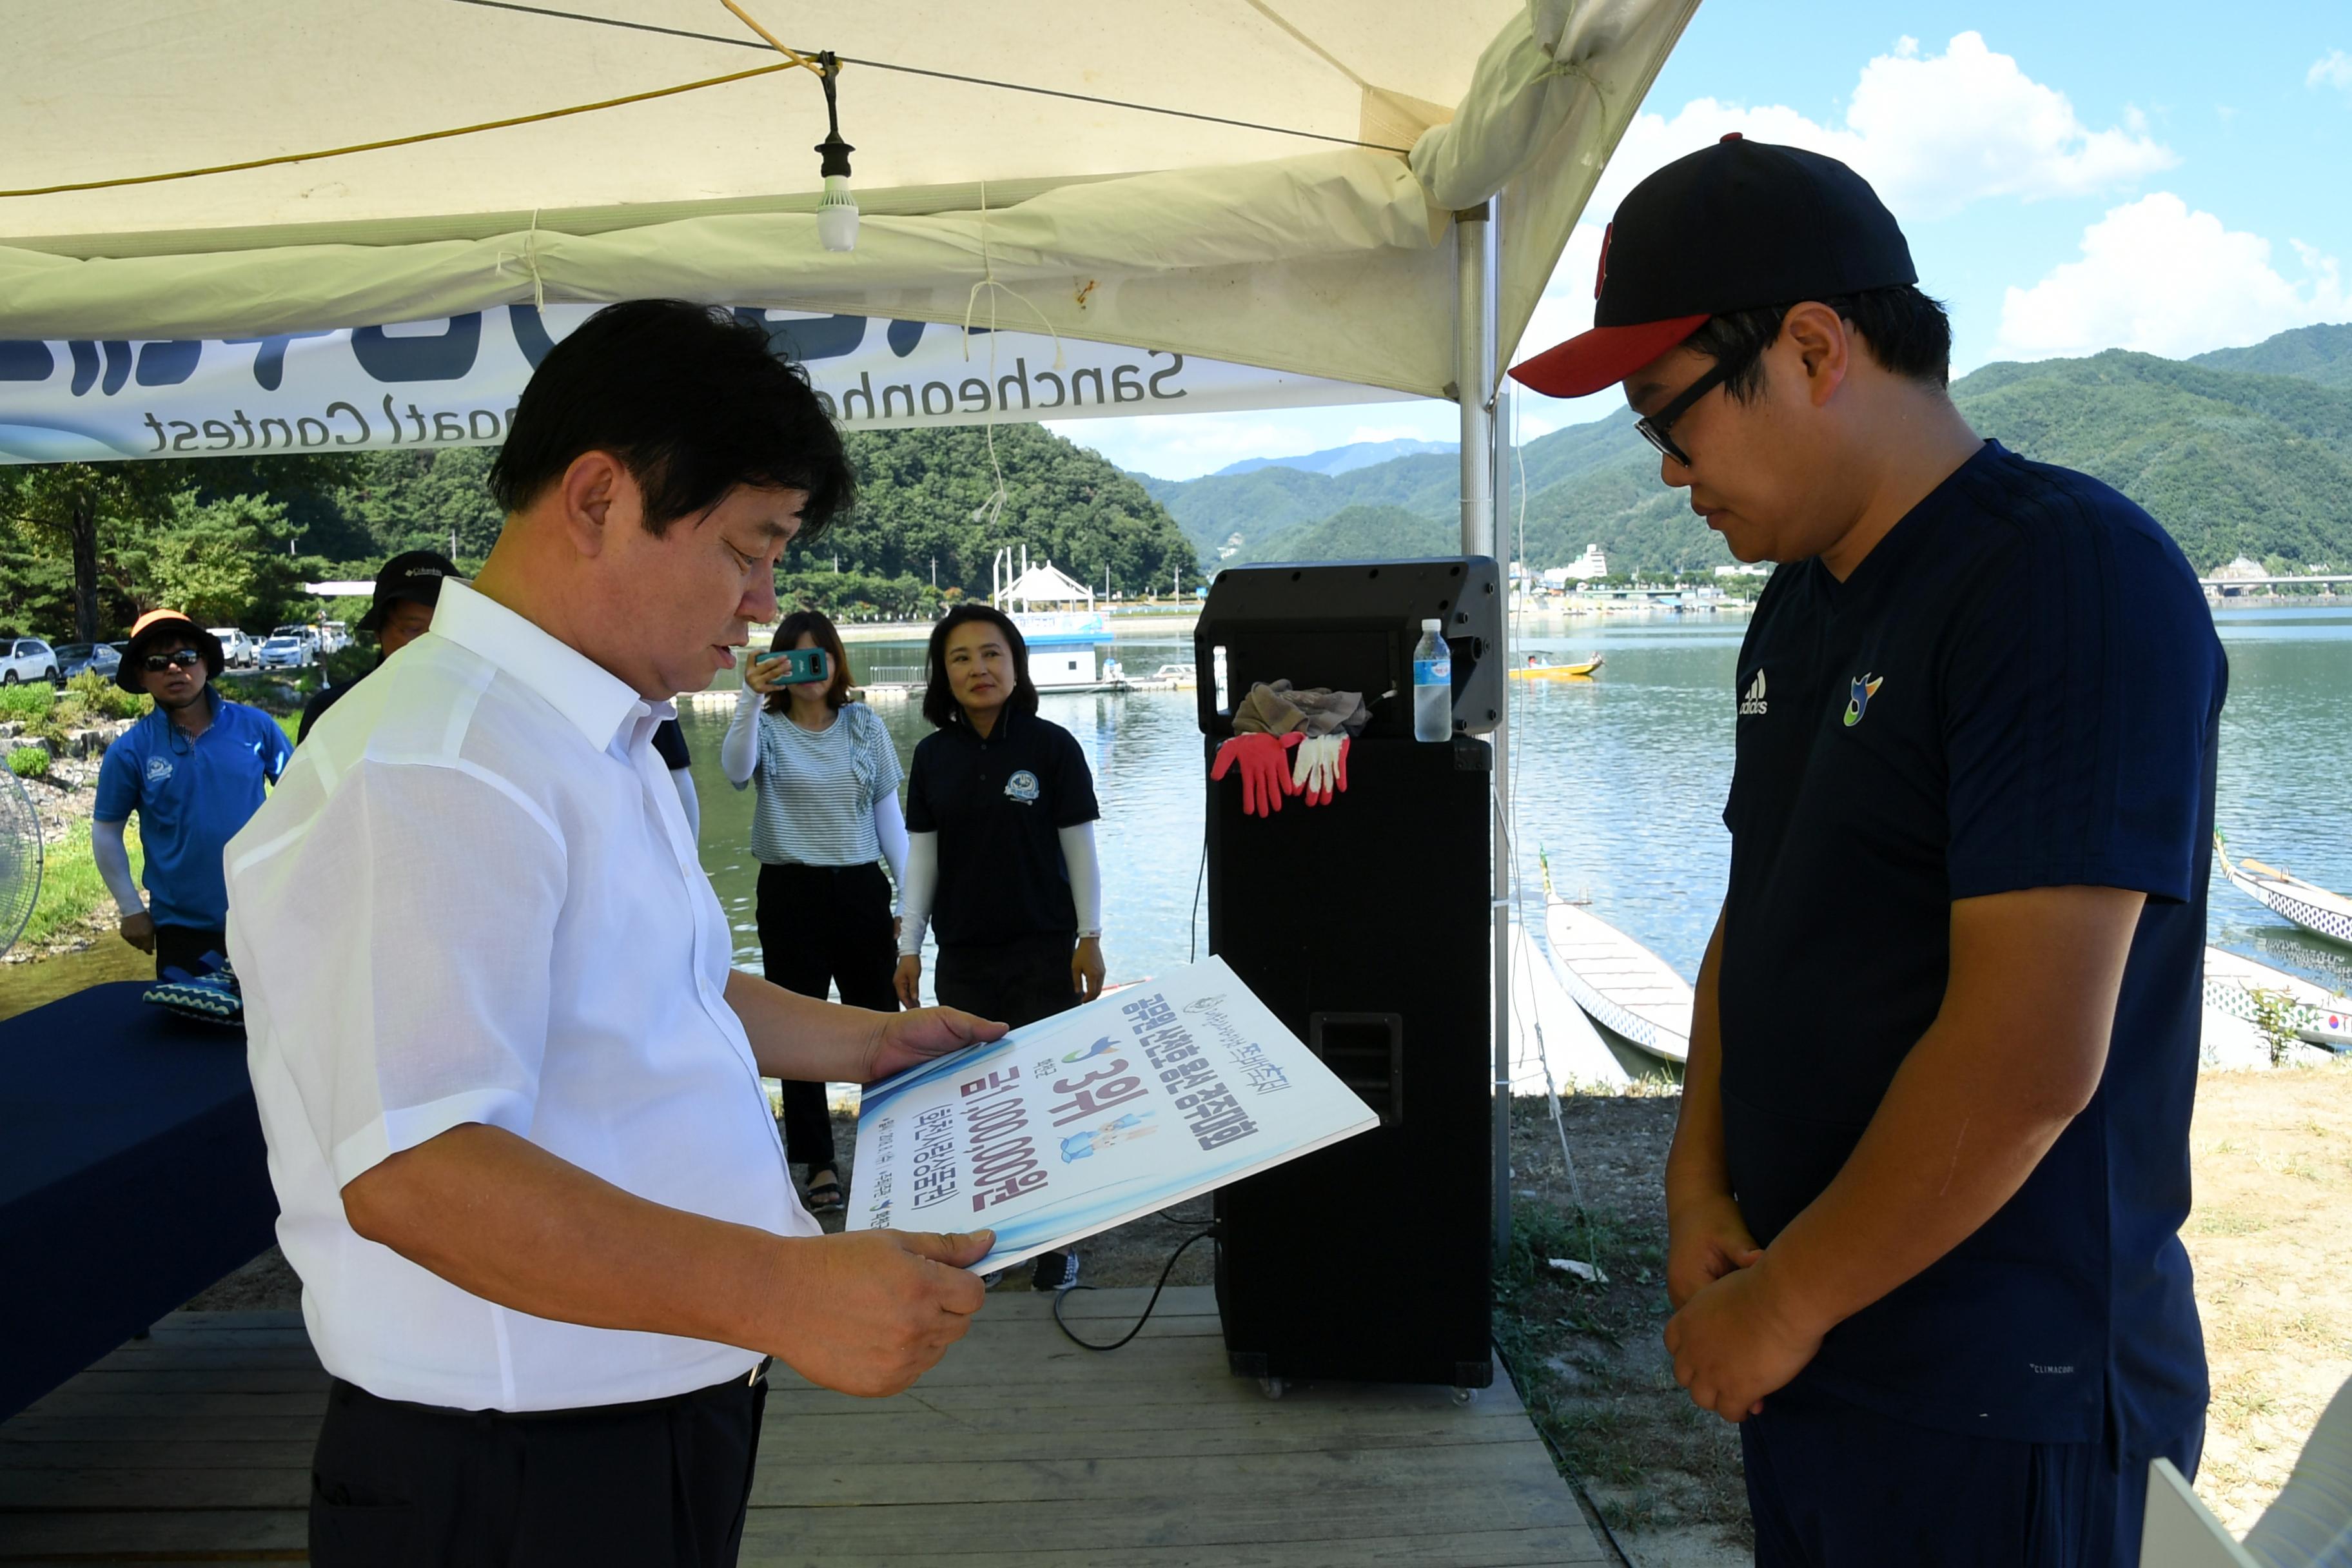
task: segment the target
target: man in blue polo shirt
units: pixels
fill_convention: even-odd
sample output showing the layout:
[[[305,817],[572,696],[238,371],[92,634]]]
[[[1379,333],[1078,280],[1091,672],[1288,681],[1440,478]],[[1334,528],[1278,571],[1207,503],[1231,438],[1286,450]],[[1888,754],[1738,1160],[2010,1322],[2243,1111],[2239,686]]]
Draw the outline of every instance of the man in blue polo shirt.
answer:
[[[2138,506],[2086,476],[2027,461],[1973,434],[1946,395],[1949,324],[1916,285],[1905,238],[1864,182],[1833,159],[1732,138],[1660,170],[1625,197],[1605,242],[1594,329],[1513,372],[1538,391],[1577,396],[1622,381],[1663,470],[1740,559],[1778,562],[1737,664],[1730,886],[1700,972],[1685,1094],[1668,1168],[1670,1352],[1693,1400],[1741,1426],[1759,1564],[2124,1564],[2137,1563],[2147,1465],[2159,1455],[2194,1474],[2208,1390],[2180,1226],[2186,1213],[2217,732],[2227,668],[2193,574],[2171,541]]]
[[[126,689],[152,696],[155,708],[110,745],[102,760],[93,808],[92,844],[98,868],[119,906],[124,939],[155,956],[159,978],[195,977],[219,967],[226,952],[224,847],[259,807],[292,752],[278,722],[260,710],[224,700],[208,683],[224,668],[221,646],[212,634],[176,612],[158,609],[142,616],[135,626],[115,679]],[[139,816],[147,898],[131,876],[123,826],[134,811]]]

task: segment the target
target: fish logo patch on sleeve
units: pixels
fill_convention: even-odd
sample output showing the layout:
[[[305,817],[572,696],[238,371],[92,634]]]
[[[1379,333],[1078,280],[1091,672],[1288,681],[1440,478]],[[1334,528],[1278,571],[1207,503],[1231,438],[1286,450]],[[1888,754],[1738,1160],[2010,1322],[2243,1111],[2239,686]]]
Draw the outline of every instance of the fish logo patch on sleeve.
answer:
[[[1883,685],[1884,678],[1865,675],[1853,679],[1851,684],[1850,698],[1843,715],[1844,727],[1854,727],[1861,722],[1870,701]]]

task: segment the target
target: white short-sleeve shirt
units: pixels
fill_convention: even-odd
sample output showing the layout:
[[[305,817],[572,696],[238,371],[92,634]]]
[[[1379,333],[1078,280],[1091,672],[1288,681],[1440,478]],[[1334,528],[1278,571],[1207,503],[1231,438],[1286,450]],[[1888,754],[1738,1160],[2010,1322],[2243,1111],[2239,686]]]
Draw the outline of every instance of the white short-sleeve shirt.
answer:
[[[453,580],[444,585],[432,628],[327,712],[295,755],[278,791],[226,848],[229,949],[243,987],[252,1074],[281,1215],[278,1236],[302,1284],[308,1330],[328,1371],[385,1398],[467,1409],[553,1410],[662,1397],[744,1375],[760,1358],[740,1347],[542,1320],[475,1297],[350,1228],[341,1188],[382,1160],[468,1121],[500,1127],[625,1190],[656,1203],[788,1236],[820,1232],[794,1195],[747,1036],[725,1000],[732,939],[686,826],[677,791],[649,740],[671,705],[653,703],[530,622]]]

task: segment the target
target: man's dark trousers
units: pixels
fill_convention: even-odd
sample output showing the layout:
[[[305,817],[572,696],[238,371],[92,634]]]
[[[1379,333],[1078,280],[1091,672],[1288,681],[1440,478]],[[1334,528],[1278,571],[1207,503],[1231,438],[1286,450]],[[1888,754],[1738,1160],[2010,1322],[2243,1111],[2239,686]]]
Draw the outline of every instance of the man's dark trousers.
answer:
[[[339,1379],[333,1384],[314,1459],[310,1525],[310,1562],[320,1568],[575,1568],[591,1563],[629,1564],[629,1568],[732,1568],[740,1547],[767,1385],[763,1374],[755,1383],[740,1379],[672,1398],[569,1411],[520,1414],[459,1411],[382,1399]]]
[[[1759,1568],[2133,1568],[2138,1563],[2148,1465],[2163,1456],[2193,1479],[2201,1445],[2201,1426],[2164,1442],[2114,1453],[2107,1443],[2041,1444],[1952,1434],[1895,1419],[1817,1394],[1785,1391],[1766,1397],[1764,1413],[1741,1424],[1742,1449]]]

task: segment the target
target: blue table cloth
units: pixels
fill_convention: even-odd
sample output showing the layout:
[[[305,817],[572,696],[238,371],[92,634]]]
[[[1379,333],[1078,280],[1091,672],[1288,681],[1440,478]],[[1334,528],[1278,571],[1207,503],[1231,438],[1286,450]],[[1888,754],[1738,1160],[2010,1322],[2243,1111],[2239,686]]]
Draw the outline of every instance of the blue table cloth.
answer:
[[[240,1029],[190,1021],[140,1002],[145,982],[99,985],[0,1023],[0,1419],[18,1411],[268,1247],[277,1215]]]

